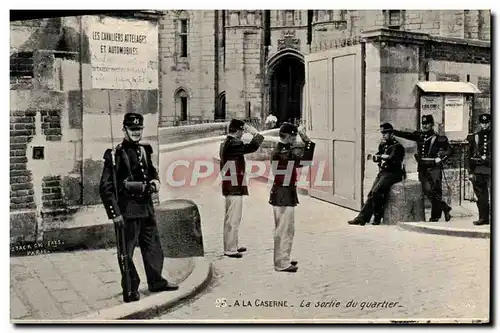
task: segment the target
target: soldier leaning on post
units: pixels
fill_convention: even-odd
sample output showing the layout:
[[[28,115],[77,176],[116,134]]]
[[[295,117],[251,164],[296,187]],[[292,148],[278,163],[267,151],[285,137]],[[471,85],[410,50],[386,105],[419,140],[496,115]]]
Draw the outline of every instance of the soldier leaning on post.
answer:
[[[296,272],[298,268],[295,260],[291,261],[290,258],[294,234],[294,208],[299,204],[296,185],[297,179],[297,173],[296,169],[302,167],[304,163],[312,161],[315,147],[315,143],[310,140],[307,136],[304,129],[299,129],[294,125],[289,123],[285,123],[281,125],[279,132],[280,141],[272,153],[271,162],[274,173],[274,180],[270,195],[269,203],[273,206],[273,210],[275,222],[274,241],[274,265],[276,271],[291,272]],[[297,141],[295,140],[298,133],[305,144],[305,147],[300,149],[291,146]]]
[[[405,149],[394,137],[392,124],[387,123],[383,123],[380,127],[383,139],[378,148],[378,152],[373,157],[373,162],[378,163],[379,170],[370,192],[368,194],[367,199],[361,210],[356,218],[348,222],[348,224],[355,225],[364,225],[369,222],[373,214],[374,217],[373,225],[380,225],[383,215],[385,202],[388,193],[393,184],[402,181],[404,175],[404,171],[402,167],[405,154]]]
[[[246,251],[246,247],[238,247],[238,232],[242,217],[242,202],[243,196],[248,195],[248,189],[245,178],[246,165],[244,155],[254,152],[258,149],[264,140],[264,137],[253,127],[238,119],[232,119],[229,125],[227,138],[221,143],[219,152],[220,158],[220,167],[222,178],[222,193],[225,198],[225,213],[223,235],[224,251],[224,255],[233,258],[242,258],[242,252]],[[250,143],[246,144],[241,140],[241,138],[245,130],[254,136]]]
[[[480,131],[468,135],[467,139],[469,146],[467,169],[469,174],[469,178],[472,182],[474,191],[477,198],[477,204],[479,215],[479,219],[473,222],[474,225],[484,225],[490,223],[490,202],[491,180],[492,139],[491,130],[491,116],[488,114],[483,114],[479,116],[480,127]]]
[[[443,212],[447,223],[451,218],[451,208],[442,198],[442,193],[443,163],[452,155],[452,150],[447,137],[436,133],[433,128],[434,124],[434,120],[432,115],[422,115],[422,131],[407,132],[395,130],[394,135],[417,143],[417,154],[414,154],[418,164],[418,176],[421,183],[423,192],[429,199],[432,205],[430,222],[437,222],[441,217]]]
[[[153,151],[149,144],[139,144],[143,130],[143,115],[135,113],[128,113],[124,115],[123,126],[123,131],[125,135],[123,142],[116,147],[116,167],[113,171],[112,149],[107,149],[104,155],[104,164],[100,184],[100,195],[108,217],[117,225],[124,228],[129,271],[125,272],[121,265],[123,296],[125,302],[139,301],[140,296],[138,291],[140,280],[132,259],[135,246],[138,241],[142,254],[149,290],[153,292],[177,290],[178,286],[171,285],[162,276],[164,257],[159,238],[153,203],[151,193],[159,191],[159,180],[158,173],[152,162],[151,155]],[[130,285],[129,293],[125,292],[125,274],[128,274]],[[115,171],[118,197],[115,194],[113,173]]]

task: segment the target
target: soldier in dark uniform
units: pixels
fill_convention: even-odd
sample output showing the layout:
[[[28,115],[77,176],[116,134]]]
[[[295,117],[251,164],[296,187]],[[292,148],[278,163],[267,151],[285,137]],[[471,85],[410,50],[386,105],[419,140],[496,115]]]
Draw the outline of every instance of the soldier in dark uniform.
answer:
[[[422,115],[422,131],[407,132],[395,130],[394,134],[399,137],[416,142],[418,151],[415,157],[418,163],[418,176],[421,183],[423,192],[429,199],[432,205],[430,222],[437,222],[441,217],[443,212],[447,222],[451,219],[451,208],[447,203],[442,200],[442,181],[443,163],[452,155],[452,150],[447,137],[439,134],[434,131],[434,120],[432,115]]]
[[[379,171],[374,182],[371,190],[368,194],[367,199],[361,210],[356,218],[348,222],[348,224],[357,225],[364,225],[369,222],[373,214],[374,217],[373,225],[380,225],[383,215],[385,202],[388,193],[393,184],[402,181],[404,175],[404,171],[402,167],[405,155],[405,149],[394,137],[392,124],[387,123],[383,123],[380,127],[383,139],[378,148],[378,152],[373,157],[373,162],[378,163]]]
[[[222,193],[225,198],[225,211],[223,241],[224,245],[224,255],[233,258],[242,258],[242,252],[246,251],[246,247],[238,247],[238,233],[242,215],[242,208],[243,196],[248,195],[248,189],[245,177],[246,165],[244,155],[254,152],[259,148],[264,139],[255,128],[238,119],[232,119],[229,125],[227,138],[221,143],[219,152],[220,158],[220,167],[222,179]],[[241,139],[245,129],[254,136],[250,143],[245,144]]]
[[[481,130],[468,136],[469,148],[468,161],[467,166],[469,174],[469,178],[472,182],[474,191],[477,198],[477,204],[479,215],[479,220],[473,222],[474,225],[482,225],[490,223],[490,208],[491,176],[492,145],[491,124],[491,116],[488,114],[481,114],[479,119]]]
[[[279,131],[280,141],[272,153],[271,160],[272,169],[274,174],[274,180],[270,195],[269,203],[273,206],[275,223],[274,242],[274,265],[276,271],[293,272],[297,271],[297,261],[291,261],[290,258],[294,234],[294,209],[299,203],[296,186],[297,178],[297,173],[296,169],[304,166],[304,162],[308,162],[312,161],[315,147],[315,143],[308,138],[304,130],[298,130],[297,126],[289,123],[283,123]],[[296,139],[298,133],[305,144],[305,148],[297,147],[292,147]]]
[[[104,155],[104,165],[100,183],[100,195],[108,217],[116,224],[124,228],[129,271],[125,272],[120,264],[124,302],[138,301],[140,297],[138,291],[140,280],[132,259],[135,247],[138,242],[142,254],[149,290],[153,292],[177,290],[178,286],[170,285],[162,276],[164,257],[159,238],[151,193],[159,191],[159,178],[157,170],[153,165],[151,157],[153,150],[149,144],[139,144],[143,130],[143,115],[135,113],[126,113],[123,122],[124,141],[116,147],[114,157],[112,149],[107,149]],[[129,294],[125,292],[125,273],[129,276],[131,289]],[[115,171],[118,197],[116,197],[113,175]],[[112,158],[116,158],[114,171]]]

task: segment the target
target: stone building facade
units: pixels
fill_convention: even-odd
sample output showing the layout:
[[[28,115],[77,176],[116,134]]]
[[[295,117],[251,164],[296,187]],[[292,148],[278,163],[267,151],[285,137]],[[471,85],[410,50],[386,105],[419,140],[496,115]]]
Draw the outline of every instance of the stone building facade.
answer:
[[[304,66],[304,55],[321,50],[349,45],[365,31],[381,28],[420,33],[455,39],[489,41],[491,25],[490,11],[486,10],[272,10],[220,10],[212,11],[190,10],[165,11],[159,23],[160,45],[160,116],[163,125],[180,124],[184,121],[210,120],[237,117],[263,119],[271,112],[281,120],[300,117],[303,106]],[[474,63],[479,60],[473,58],[456,60],[450,59],[455,51],[452,46],[449,51],[443,49],[441,57],[448,58],[455,64],[448,69],[438,69],[437,80],[452,80],[464,80],[464,76],[453,72],[462,63]],[[487,86],[485,79],[481,78],[479,85]]]

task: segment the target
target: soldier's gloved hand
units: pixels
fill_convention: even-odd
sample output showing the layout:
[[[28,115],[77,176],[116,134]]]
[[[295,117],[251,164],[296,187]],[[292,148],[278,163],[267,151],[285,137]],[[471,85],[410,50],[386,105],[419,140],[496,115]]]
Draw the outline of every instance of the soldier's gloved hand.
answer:
[[[160,182],[157,180],[155,179],[151,181],[151,184],[153,187],[154,192],[159,192],[160,186]]]
[[[442,162],[441,158],[439,157],[438,156],[435,160],[435,164],[436,163],[438,164]]]
[[[484,160],[488,159],[487,158],[484,154],[481,158]]]
[[[383,154],[379,157],[381,157],[381,159],[388,159],[389,157],[389,155],[387,154]]]
[[[123,217],[121,216],[122,215],[118,216],[114,218],[113,219],[113,223],[117,225],[119,227],[123,227],[124,223]]]

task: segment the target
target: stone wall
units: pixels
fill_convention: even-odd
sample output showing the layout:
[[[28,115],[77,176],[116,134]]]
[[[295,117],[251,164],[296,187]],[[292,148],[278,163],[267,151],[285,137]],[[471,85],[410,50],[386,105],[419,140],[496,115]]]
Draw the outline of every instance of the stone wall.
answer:
[[[10,89],[11,183],[11,241],[34,241],[51,222],[69,219],[75,211],[75,207],[91,204],[100,204],[98,184],[102,168],[102,158],[105,149],[111,147],[110,126],[113,130],[115,146],[122,139],[121,124],[125,112],[139,112],[145,115],[145,139],[151,142],[155,150],[157,146],[158,113],[157,90],[105,90],[92,88],[88,26],[88,16],[11,22],[11,85]],[[154,49],[154,59],[158,50]],[[110,125],[110,110],[112,114]]]
[[[161,78],[160,82],[161,92],[160,97],[161,103],[160,110],[160,116],[170,117],[175,116],[180,117],[180,109],[175,97],[182,88],[188,95],[188,117],[197,116],[207,119],[214,119],[215,103],[215,35],[214,10],[193,10],[183,11],[169,10],[164,12],[164,16],[159,20],[159,45]],[[180,57],[180,19],[188,19],[187,57]]]

